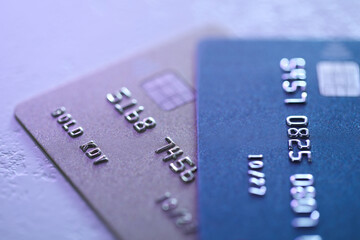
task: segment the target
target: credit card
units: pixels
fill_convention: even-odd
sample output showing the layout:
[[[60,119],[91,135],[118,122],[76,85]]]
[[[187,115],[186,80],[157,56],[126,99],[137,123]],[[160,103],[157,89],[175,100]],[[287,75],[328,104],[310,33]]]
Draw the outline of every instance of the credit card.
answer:
[[[16,117],[33,138],[53,161],[88,203],[107,224],[117,237],[124,239],[195,239],[197,226],[196,200],[197,163],[196,144],[195,95],[193,77],[193,60],[196,43],[205,37],[222,35],[222,31],[212,27],[205,27],[189,33],[180,38],[169,41],[163,45],[94,73],[20,104],[15,111]]]
[[[309,240],[332,239],[360,239],[360,232],[357,228],[360,224],[360,163],[359,159],[360,141],[360,84],[359,80],[360,42],[354,41],[268,41],[222,40],[203,41],[199,46],[198,59],[198,105],[199,209],[200,233],[201,239],[243,239],[247,240],[286,239]]]

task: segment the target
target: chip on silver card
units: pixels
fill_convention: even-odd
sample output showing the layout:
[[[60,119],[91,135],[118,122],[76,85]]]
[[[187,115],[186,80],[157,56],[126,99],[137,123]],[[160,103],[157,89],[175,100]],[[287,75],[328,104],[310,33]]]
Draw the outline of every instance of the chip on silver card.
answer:
[[[201,38],[222,35],[222,30],[211,27],[205,27],[139,55],[116,64],[22,103],[15,110],[16,118],[73,185],[117,237],[124,239],[195,239],[197,235],[196,192],[197,171],[196,146],[195,95],[193,76],[193,61],[196,44]]]

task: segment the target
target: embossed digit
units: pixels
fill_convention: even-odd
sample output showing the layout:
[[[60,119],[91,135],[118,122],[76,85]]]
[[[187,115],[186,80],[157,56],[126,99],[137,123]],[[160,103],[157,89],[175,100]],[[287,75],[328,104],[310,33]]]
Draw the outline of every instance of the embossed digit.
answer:
[[[280,68],[284,71],[288,72],[294,69],[301,69],[305,68],[306,62],[304,58],[291,58],[290,60],[287,58],[282,58],[280,61]]]
[[[156,126],[156,122],[152,117],[148,117],[148,118],[143,119],[143,121],[139,121],[134,124],[134,128],[137,132],[141,133],[146,131],[146,129],[150,129],[155,127]]]
[[[249,183],[260,187],[265,185],[265,179],[263,178],[256,178],[252,177],[249,179]]]
[[[289,104],[305,104],[307,99],[307,92],[303,91],[301,94],[300,98],[288,98],[284,100],[284,103]]]
[[[291,115],[293,116],[288,116],[286,119],[286,124],[290,127],[295,127],[295,126],[299,127],[304,126],[306,127],[308,124],[308,118],[306,116],[298,115]]]
[[[316,194],[316,191],[314,187],[312,186],[307,186],[305,187],[299,186],[295,187],[292,187],[290,190],[290,192],[292,196],[294,199],[309,198],[315,198]]]
[[[106,96],[107,100],[111,103],[115,104],[120,102],[122,100],[123,96],[125,96],[129,98],[130,96],[131,98],[131,93],[126,87],[122,87],[121,90],[114,94],[108,93]]]
[[[291,182],[293,186],[309,186],[313,185],[314,181],[314,178],[312,174],[295,174],[290,177],[290,182]]]
[[[310,213],[316,209],[317,207],[317,203],[315,199],[313,198],[302,198],[300,199],[293,199],[290,204],[292,208],[295,213]]]
[[[288,81],[284,81],[282,85],[284,91],[288,93],[292,93],[296,92],[299,87],[302,91],[304,91],[306,90],[306,85],[307,85],[305,81],[294,81],[292,82]]]
[[[293,144],[300,150],[309,150],[311,146],[310,144],[310,140],[309,139],[305,140],[305,144],[302,144],[301,140],[297,139],[291,139],[289,140],[288,141],[288,148],[289,150],[293,150]]]
[[[185,170],[185,164],[186,162],[189,166],[193,166],[194,164],[192,160],[188,157],[184,157],[184,158],[179,159],[170,164],[169,166],[172,171],[176,173],[181,172]]]
[[[301,217],[295,218],[292,222],[292,226],[298,228],[304,228],[313,227],[317,226],[319,221],[320,215],[320,213],[316,210],[310,214],[310,217]]]
[[[306,128],[289,128],[287,132],[288,133],[288,137],[293,138],[298,138],[296,137],[304,138],[308,138],[309,136],[309,130]]]
[[[185,171],[180,174],[180,177],[183,182],[188,183],[192,182],[195,178],[194,172],[198,169],[197,168],[196,166],[192,168]]]
[[[289,159],[293,162],[301,162],[303,158],[307,157],[308,161],[309,162],[313,161],[311,159],[311,151],[299,151],[297,156],[294,156],[294,151],[289,151]]]
[[[249,193],[254,195],[263,196],[266,194],[266,187],[264,186],[259,187],[261,188],[251,187],[248,189]]]
[[[178,206],[178,201],[177,199],[172,197],[172,198],[167,199],[162,203],[162,207],[163,211],[168,211],[174,209]]]

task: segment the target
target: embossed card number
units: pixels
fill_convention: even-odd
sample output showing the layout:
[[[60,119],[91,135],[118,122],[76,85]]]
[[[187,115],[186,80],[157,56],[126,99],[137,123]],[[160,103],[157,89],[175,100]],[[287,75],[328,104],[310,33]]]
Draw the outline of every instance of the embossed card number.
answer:
[[[196,232],[197,230],[197,225],[193,216],[186,208],[182,208],[179,206],[179,202],[177,198],[173,197],[172,197],[170,192],[165,192],[163,196],[156,200],[156,204],[160,204],[161,208],[170,218],[174,219],[175,225],[181,229],[185,234],[191,234]]]
[[[286,118],[286,123],[288,127],[287,133],[289,138],[288,143],[289,155],[289,159],[293,162],[301,162],[303,158],[307,158],[308,162],[312,162],[310,149],[311,147],[309,138],[310,136],[308,127],[308,118],[305,116],[290,116]],[[296,156],[295,150],[299,150]]]
[[[292,185],[290,192],[293,199],[290,203],[291,208],[296,215],[298,216],[293,219],[291,223],[294,228],[312,228],[317,226],[319,222],[320,214],[317,210],[317,203],[315,199],[315,195],[314,178],[312,174],[295,174],[289,177]],[[286,118],[288,141],[289,158],[292,163],[300,163],[303,159],[307,159],[309,163],[312,161],[311,150],[311,144],[309,139],[310,135],[308,127],[309,121],[307,116],[299,115],[293,115]],[[307,99],[306,86],[307,86],[306,81],[305,60],[302,58],[293,58],[289,60],[286,57],[280,60],[280,68],[287,73],[282,74],[283,84],[283,90],[288,94],[294,94],[299,88],[301,91],[301,98],[284,99],[286,104],[305,104]],[[295,239],[321,239],[321,236],[317,235],[302,235]]]
[[[193,181],[194,181],[195,177],[194,172],[196,172],[197,168],[197,167],[193,161],[191,160],[189,156],[188,156],[178,159],[183,153],[183,150],[178,146],[175,143],[170,137],[166,137],[165,139],[168,144],[156,150],[155,153],[159,154],[165,152],[167,153],[167,156],[163,158],[163,161],[166,162],[170,160],[175,160],[174,162],[169,165],[170,169],[175,173],[180,173],[180,179],[185,183],[189,183]]]
[[[131,93],[128,88],[124,87],[122,87],[120,91],[119,91],[114,94],[109,93],[105,96],[110,103],[114,104],[114,108],[116,109],[118,113],[122,115],[125,113],[124,118],[128,121],[128,122],[133,124],[134,129],[139,133],[143,133],[144,132],[148,129],[153,129],[156,125],[156,121],[151,117],[144,118],[141,122],[139,114],[145,110],[144,106],[140,106],[136,109],[132,111],[125,112],[125,110],[135,107],[138,103],[136,99],[132,98],[131,100]],[[124,98],[130,99],[129,100],[129,102],[123,105],[120,104]]]
[[[306,103],[307,99],[307,94],[306,89],[307,85],[306,78],[306,72],[305,68],[306,62],[303,58],[293,58],[289,60],[288,58],[283,58],[280,62],[280,68],[284,71],[281,77],[283,81],[282,87],[287,95],[296,95],[297,92],[300,92],[300,98],[286,98],[284,101],[285,104],[302,104]]]

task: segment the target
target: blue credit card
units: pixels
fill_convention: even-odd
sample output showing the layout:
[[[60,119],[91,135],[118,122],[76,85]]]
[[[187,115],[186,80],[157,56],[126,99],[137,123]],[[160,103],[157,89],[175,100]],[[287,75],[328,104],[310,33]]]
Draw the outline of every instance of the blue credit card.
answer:
[[[352,41],[256,41],[234,40],[211,40],[200,43],[198,54],[198,115],[199,199],[200,233],[201,239],[243,239],[248,240],[285,239],[308,240],[333,239],[360,239],[360,180],[360,82],[359,78],[360,42]]]

